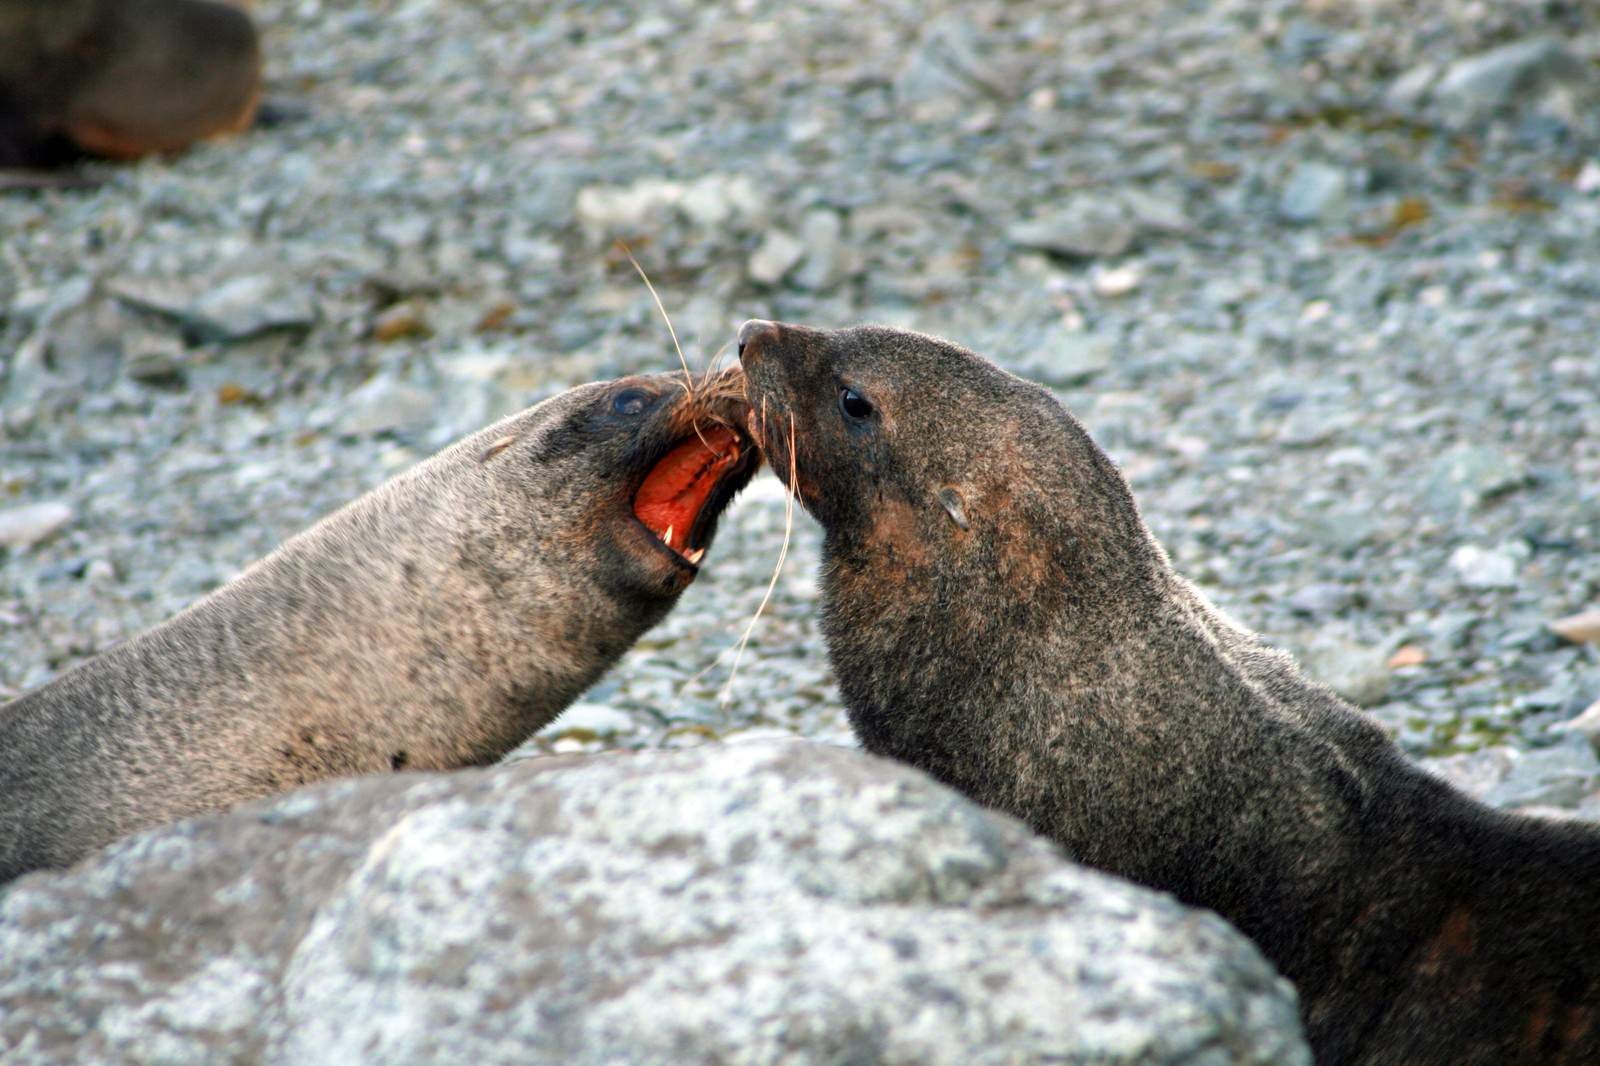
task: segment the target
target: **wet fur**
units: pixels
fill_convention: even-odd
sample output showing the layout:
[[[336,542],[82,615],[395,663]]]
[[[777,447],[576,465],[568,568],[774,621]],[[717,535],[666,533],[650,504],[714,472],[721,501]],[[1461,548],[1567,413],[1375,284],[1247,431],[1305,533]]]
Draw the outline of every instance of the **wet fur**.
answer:
[[[696,410],[711,418],[736,419],[740,405],[709,395],[694,405],[685,402],[681,380],[661,375],[578,388],[477,433],[332,514],[175,618],[87,662],[0,709],[0,882],[37,867],[62,866],[125,833],[336,776],[404,769],[444,769],[491,762],[552,719],[668,611],[693,574],[646,544],[631,519],[631,492],[650,464],[685,434]],[[645,386],[656,399],[632,421],[610,409],[612,391]]]
[[[1600,829],[1508,815],[1479,804],[1408,763],[1373,721],[1305,677],[1291,659],[1222,615],[1176,572],[1145,526],[1123,478],[1080,425],[1045,390],[1007,374],[969,352],[934,338],[879,327],[822,332],[786,325],[744,351],[752,411],[776,427],[792,414],[800,431],[794,450],[802,501],[824,527],[822,625],[853,728],[867,749],[914,764],[980,801],[1018,816],[1086,862],[1220,912],[1253,939],[1299,989],[1307,1033],[1321,1064],[1594,1063],[1600,1052]],[[858,389],[877,406],[871,427],[850,426],[838,410],[841,383]],[[765,440],[775,470],[790,461],[781,434]]]

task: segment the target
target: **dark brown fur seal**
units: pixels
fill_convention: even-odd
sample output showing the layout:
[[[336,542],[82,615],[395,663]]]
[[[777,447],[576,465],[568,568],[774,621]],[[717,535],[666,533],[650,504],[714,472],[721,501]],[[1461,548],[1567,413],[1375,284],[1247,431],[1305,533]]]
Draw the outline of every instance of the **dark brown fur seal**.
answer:
[[[775,471],[788,470],[791,416],[798,495],[826,531],[821,578],[823,631],[853,726],[866,749],[912,763],[980,801],[1018,816],[1083,860],[1219,912],[1250,936],[1299,989],[1308,1035],[1320,1064],[1600,1063],[1600,828],[1512,816],[1478,804],[1407,762],[1374,722],[1303,676],[1292,660],[1223,616],[1170,567],[1115,466],[1050,394],[943,340],[879,327],[826,331],[752,321],[739,334],[756,432]]]
[[[0,708],[0,882],[35,868],[67,865],[108,841],[136,830],[333,777],[403,768],[444,769],[492,761],[552,719],[667,612],[693,578],[722,508],[751,477],[760,455],[734,423],[744,415],[736,379],[725,378],[688,401],[683,377],[663,375],[584,385],[481,431],[335,512],[178,616]]]
[[[247,128],[255,113],[261,85],[261,45],[249,15],[235,7],[206,0],[0,0],[0,167],[56,166],[81,152],[119,160],[179,151],[195,141]]]

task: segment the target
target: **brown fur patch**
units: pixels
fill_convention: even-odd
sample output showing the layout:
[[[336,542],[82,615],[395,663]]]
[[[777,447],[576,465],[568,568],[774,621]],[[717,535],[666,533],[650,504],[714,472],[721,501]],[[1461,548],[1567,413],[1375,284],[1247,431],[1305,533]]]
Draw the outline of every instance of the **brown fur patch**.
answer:
[[[1456,963],[1471,956],[1476,949],[1476,930],[1472,914],[1466,906],[1457,906],[1445,918],[1434,937],[1428,944],[1418,969],[1419,975],[1432,977],[1446,972]]]
[[[878,556],[886,570],[879,577],[894,581],[897,575],[901,580],[906,579],[909,570],[926,568],[930,561],[930,553],[917,513],[906,501],[896,498],[885,498],[873,513],[872,525],[868,537],[868,543]]]

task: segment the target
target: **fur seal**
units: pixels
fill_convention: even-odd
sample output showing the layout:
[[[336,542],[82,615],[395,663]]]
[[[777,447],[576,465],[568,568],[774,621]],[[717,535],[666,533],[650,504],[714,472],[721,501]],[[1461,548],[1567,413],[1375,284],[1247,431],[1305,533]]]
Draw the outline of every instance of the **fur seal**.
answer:
[[[1225,617],[1172,569],[1114,464],[1049,393],[944,340],[886,328],[820,330],[753,320],[738,334],[754,433],[774,471],[793,469],[799,499],[824,528],[820,620],[851,723],[866,749],[914,764],[979,801],[1017,816],[1082,860],[1218,912],[1247,934],[1298,988],[1308,1037],[1321,1064],[1600,1063],[1600,827],[1517,817],[1479,804],[1406,761],[1375,722],[1303,676],[1292,659]]]
[[[25,167],[59,165],[81,152],[119,160],[179,151],[195,141],[248,128],[255,114],[260,91],[262,67],[259,37],[247,12],[211,0],[0,0],[0,166]]]
[[[332,777],[401,769],[446,769],[491,762],[552,719],[668,611],[694,578],[721,511],[759,465],[759,454],[743,431],[737,371],[689,393],[682,376],[644,376],[581,386],[476,433],[331,514],[180,614],[0,708],[0,882],[34,868],[64,866],[120,835]]]

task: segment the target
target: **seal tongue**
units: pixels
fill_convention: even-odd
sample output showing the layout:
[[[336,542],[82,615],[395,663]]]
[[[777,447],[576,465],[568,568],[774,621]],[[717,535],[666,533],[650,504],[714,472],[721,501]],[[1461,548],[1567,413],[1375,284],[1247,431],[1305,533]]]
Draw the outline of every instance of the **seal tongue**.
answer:
[[[692,550],[688,540],[699,516],[725,470],[737,462],[740,452],[738,435],[728,427],[717,425],[678,444],[649,472],[634,499],[634,512],[643,524],[681,555],[697,561],[699,553]]]

